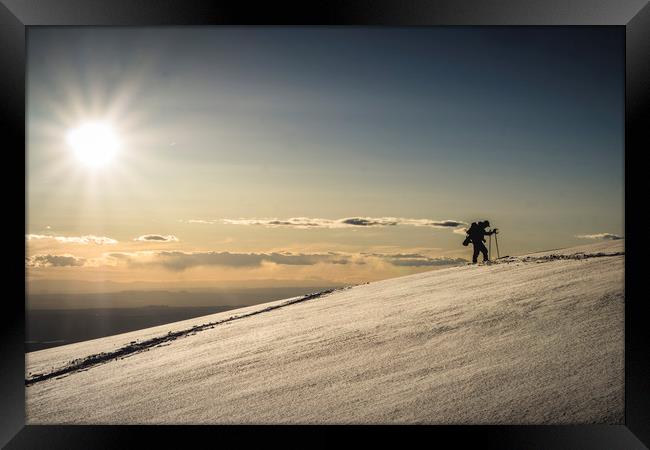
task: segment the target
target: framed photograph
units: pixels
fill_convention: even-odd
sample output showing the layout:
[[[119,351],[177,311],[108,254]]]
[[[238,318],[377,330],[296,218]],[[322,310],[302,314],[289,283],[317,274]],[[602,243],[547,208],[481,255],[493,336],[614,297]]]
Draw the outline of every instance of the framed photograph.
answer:
[[[650,444],[648,334],[640,287],[644,272],[638,242],[643,224],[642,150],[647,149],[650,9],[646,2],[421,1],[243,5],[235,2],[82,1],[0,0],[2,119],[8,160],[5,193],[12,200],[6,278],[15,291],[7,297],[3,333],[1,444],[7,448],[132,448],[140,438],[153,445],[265,435],[365,431],[380,440],[415,436],[460,447],[642,449]],[[24,196],[15,194],[24,171]]]

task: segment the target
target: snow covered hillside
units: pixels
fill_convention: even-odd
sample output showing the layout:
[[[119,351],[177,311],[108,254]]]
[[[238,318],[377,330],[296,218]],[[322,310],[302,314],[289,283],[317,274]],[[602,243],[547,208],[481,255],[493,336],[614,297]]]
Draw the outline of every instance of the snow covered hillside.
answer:
[[[565,423],[623,423],[624,407],[624,243],[620,240],[505,259],[488,265],[454,267],[230,311],[110,337],[30,353],[26,355],[26,411],[28,424],[376,423],[486,424]]]

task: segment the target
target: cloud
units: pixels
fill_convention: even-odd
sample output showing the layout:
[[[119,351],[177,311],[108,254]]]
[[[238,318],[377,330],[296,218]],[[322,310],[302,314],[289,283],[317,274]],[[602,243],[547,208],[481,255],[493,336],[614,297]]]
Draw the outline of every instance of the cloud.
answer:
[[[455,228],[466,224],[464,223],[459,221],[451,220],[445,220],[441,221],[437,221],[431,222],[430,226],[440,227],[444,228],[449,227]]]
[[[61,243],[91,244],[104,245],[109,245],[118,244],[117,240],[108,237],[102,236],[89,235],[74,237],[76,236],[57,236],[47,235],[29,234],[25,236],[28,241],[37,240],[54,240]]]
[[[282,252],[260,253],[203,252],[162,251],[158,252],[111,253],[106,256],[134,265],[158,265],[173,271],[180,271],[199,266],[220,266],[236,268],[247,268],[260,267],[264,262],[282,265],[305,266],[321,263],[348,264],[348,260],[335,254],[309,254]]]
[[[610,233],[597,233],[599,234],[581,235],[576,235],[575,237],[582,239],[607,240],[619,240],[624,238],[622,236]]]
[[[303,228],[322,227],[331,228],[336,223],[333,220],[316,218],[312,219],[304,217],[295,217],[297,218],[281,219],[274,218],[252,219],[223,219],[222,223],[233,225],[244,225],[248,226],[255,225],[270,227],[288,227]]]
[[[184,221],[184,222],[192,224],[215,224],[221,222],[217,220],[212,220],[194,219],[190,219],[186,221]],[[180,221],[183,222],[183,220]]]
[[[146,234],[148,235],[143,235],[138,237],[134,239],[135,241],[148,242],[178,242],[179,240],[175,235],[171,235]]]
[[[126,253],[110,253],[105,256],[108,256],[110,258],[125,260],[129,260],[132,254]]]
[[[84,265],[86,260],[83,258],[76,257],[68,254],[62,255],[43,254],[26,258],[26,266],[35,268],[46,267],[79,267]]]
[[[296,217],[287,219],[269,218],[265,218],[259,219],[255,218],[249,219],[244,218],[236,219],[223,219],[223,223],[233,225],[244,225],[248,226],[255,225],[269,227],[290,227],[306,229],[313,228],[344,228],[365,227],[412,226],[443,228],[454,228],[467,225],[466,223],[458,220],[442,220],[420,219],[389,217],[350,217],[338,219],[309,218],[305,217]],[[214,221],[205,221],[193,220],[187,222],[198,223],[214,223]]]
[[[432,258],[425,255],[414,253],[383,254],[371,253],[366,253],[362,255],[380,258],[395,266],[408,267],[440,266],[449,266],[462,264],[467,262],[467,260],[460,258]]]
[[[55,237],[54,236],[44,235],[32,234],[28,234],[27,233],[26,238],[29,242],[31,240],[50,239],[55,239]]]
[[[338,223],[345,225],[358,226],[395,226],[399,224],[398,220],[391,218],[381,218],[359,217],[353,217],[351,218],[339,219]]]

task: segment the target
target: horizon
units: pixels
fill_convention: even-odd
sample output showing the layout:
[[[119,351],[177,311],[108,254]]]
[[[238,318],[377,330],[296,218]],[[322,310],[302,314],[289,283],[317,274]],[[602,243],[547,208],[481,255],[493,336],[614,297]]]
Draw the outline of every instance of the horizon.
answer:
[[[501,253],[514,255],[624,238],[623,166],[624,106],[624,36],[622,30],[563,27],[378,29],[310,27],[296,29],[253,27],[60,28],[39,27],[28,31],[27,104],[27,292],[73,292],[76,285],[103,287],[166,285],[180,290],[261,288],[358,284],[456,265],[470,259],[471,250],[461,245],[466,225],[487,218],[500,232]]]

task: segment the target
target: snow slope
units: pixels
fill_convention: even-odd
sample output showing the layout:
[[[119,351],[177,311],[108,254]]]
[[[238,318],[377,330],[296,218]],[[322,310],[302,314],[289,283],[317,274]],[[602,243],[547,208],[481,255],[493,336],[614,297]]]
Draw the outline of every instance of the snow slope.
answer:
[[[269,303],[104,338],[26,354],[26,411],[28,424],[378,423],[546,424],[573,423],[623,423],[624,406],[624,248],[621,240],[506,259],[487,265],[455,267],[361,285],[324,294]]]

